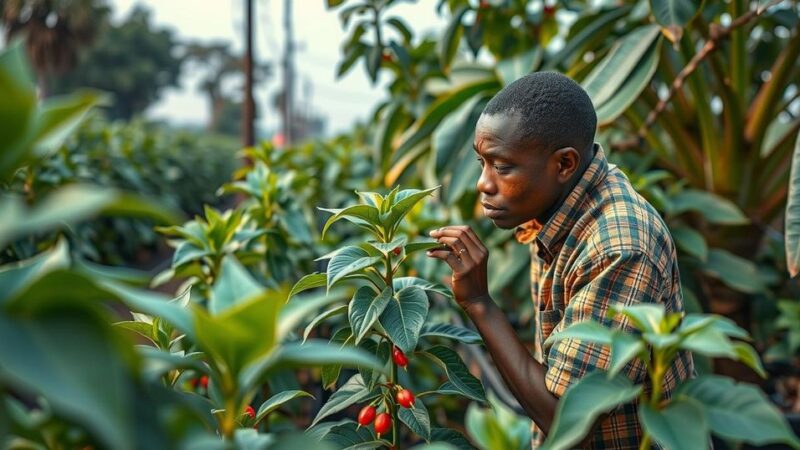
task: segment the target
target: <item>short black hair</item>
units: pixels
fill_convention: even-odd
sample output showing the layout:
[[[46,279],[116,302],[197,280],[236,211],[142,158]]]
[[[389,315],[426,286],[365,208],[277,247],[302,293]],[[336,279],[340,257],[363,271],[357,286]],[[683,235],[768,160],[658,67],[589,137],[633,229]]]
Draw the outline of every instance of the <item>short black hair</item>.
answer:
[[[536,72],[527,75],[513,82],[504,88],[489,101],[483,112],[486,115],[505,114],[510,115],[519,114],[521,122],[520,138],[533,140],[539,146],[546,150],[554,150],[566,147],[572,147],[582,153],[593,145],[597,121],[597,116],[590,98],[580,85],[566,76],[557,72]]]

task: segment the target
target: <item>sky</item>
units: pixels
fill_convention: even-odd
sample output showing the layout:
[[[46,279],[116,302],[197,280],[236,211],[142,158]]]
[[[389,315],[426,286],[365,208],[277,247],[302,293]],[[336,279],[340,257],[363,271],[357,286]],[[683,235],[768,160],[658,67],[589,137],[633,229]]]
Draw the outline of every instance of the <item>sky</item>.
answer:
[[[324,0],[293,0],[294,37],[298,47],[295,59],[295,97],[327,118],[327,134],[346,131],[359,119],[366,120],[373,108],[385,95],[382,86],[372,87],[361,62],[339,81],[335,76],[335,69],[340,57],[340,45],[348,34],[342,30],[337,12],[326,9]],[[123,20],[137,3],[152,11],[152,19],[156,25],[172,28],[180,40],[198,40],[204,42],[215,40],[227,40],[239,53],[243,47],[243,13],[245,0],[110,0],[115,20]],[[277,111],[271,108],[272,98],[280,86],[281,77],[280,66],[284,44],[283,17],[284,0],[254,0],[255,54],[260,61],[266,60],[274,67],[273,74],[254,95],[260,111],[259,128],[274,130],[280,125]],[[148,117],[167,120],[178,125],[205,124],[209,116],[209,108],[205,96],[197,91],[197,77],[185,73],[180,88],[168,90],[159,102],[145,112]],[[404,17],[418,35],[444,28],[446,21],[435,13],[435,0],[418,0],[418,3],[401,3],[391,9],[392,13]]]

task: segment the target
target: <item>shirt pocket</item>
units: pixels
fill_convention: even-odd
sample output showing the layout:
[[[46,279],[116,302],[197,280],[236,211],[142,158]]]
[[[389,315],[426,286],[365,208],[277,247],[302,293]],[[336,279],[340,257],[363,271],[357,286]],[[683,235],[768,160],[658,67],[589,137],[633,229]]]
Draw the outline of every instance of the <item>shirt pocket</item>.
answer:
[[[550,336],[554,329],[561,321],[562,316],[562,312],[558,309],[553,309],[551,310],[547,310],[539,311],[539,322],[542,334],[542,343]]]

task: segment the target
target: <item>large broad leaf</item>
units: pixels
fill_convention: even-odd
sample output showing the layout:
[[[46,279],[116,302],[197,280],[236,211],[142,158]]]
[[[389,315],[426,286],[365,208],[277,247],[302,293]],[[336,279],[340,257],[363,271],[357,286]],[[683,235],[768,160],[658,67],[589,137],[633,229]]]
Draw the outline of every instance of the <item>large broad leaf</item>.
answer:
[[[304,321],[322,308],[334,303],[345,300],[349,294],[346,290],[335,289],[327,293],[315,293],[295,297],[282,308],[279,314],[278,325],[278,336],[280,340],[284,338]],[[277,298],[281,298],[285,296],[285,290],[282,289],[277,292]]]
[[[618,373],[632,360],[647,350],[645,343],[638,338],[627,333],[618,331],[613,334],[611,345],[611,361],[608,370],[609,376],[613,377]]]
[[[451,298],[452,294],[450,290],[443,285],[435,283],[416,277],[399,277],[394,279],[393,280],[393,285],[395,292],[398,292],[406,287],[413,286],[417,287],[427,292],[435,292],[445,297]]]
[[[590,321],[585,321],[572,324],[562,331],[552,334],[545,342],[545,347],[555,342],[566,339],[576,339],[606,345],[611,344],[613,336],[613,330],[606,327],[596,322]]]
[[[718,279],[730,287],[743,292],[752,294],[763,292],[766,288],[762,280],[757,267],[754,263],[748,260],[722,249],[712,249],[709,251],[707,264],[704,265],[703,271],[712,276]]]
[[[653,15],[657,23],[663,27],[662,31],[672,43],[676,43],[680,40],[683,33],[683,28],[699,13],[702,0],[649,0],[650,8]]]
[[[445,94],[437,99],[420,118],[408,137],[395,152],[393,161],[399,161],[408,152],[429,136],[439,125],[443,119],[462,104],[471,98],[482,93],[489,92],[496,92],[500,87],[498,79],[490,79],[470,83],[459,87],[449,93]]]
[[[314,398],[313,395],[301,390],[287,390],[274,395],[264,402],[261,405],[258,409],[255,419],[256,423],[261,421],[270,413],[289,401],[299,397],[309,397]]]
[[[792,159],[785,216],[785,246],[787,267],[791,276],[794,277],[800,272],[800,134],[798,134]]]
[[[737,205],[725,198],[710,192],[686,189],[672,197],[672,206],[669,212],[672,214],[680,214],[687,211],[694,211],[700,214],[710,223],[724,225],[744,225],[749,223],[749,220]]]
[[[349,246],[342,249],[333,256],[328,264],[327,273],[327,285],[329,289],[338,281],[347,276],[361,271],[382,261],[382,257],[378,256],[371,256],[362,248],[355,246]]]
[[[0,178],[5,178],[12,171],[16,169],[18,161],[24,157],[27,149],[23,147],[21,142],[32,127],[32,121],[36,105],[36,92],[31,80],[33,79],[25,59],[25,52],[22,42],[17,42],[0,53],[0,96],[3,100],[0,105],[0,146],[4,152],[0,158]]]
[[[670,231],[678,248],[679,248],[688,254],[694,256],[703,262],[706,262],[708,257],[708,247],[705,239],[702,234],[690,227],[681,225],[670,227]]]
[[[657,333],[661,332],[662,324],[664,319],[665,311],[664,305],[648,304],[635,304],[633,305],[612,305],[608,310],[614,314],[621,314],[628,318],[635,327],[644,332]]]
[[[518,79],[536,70],[541,62],[543,53],[541,47],[535,47],[515,57],[502,60],[497,63],[496,70],[505,87]]]
[[[289,294],[289,298],[290,298],[297,294],[306,290],[315,288],[325,286],[327,281],[327,274],[323,273],[314,273],[307,275],[303,276],[292,288]]]
[[[203,308],[193,305],[193,314],[197,344],[218,364],[223,365],[231,374],[238,374],[244,367],[269,353],[275,345],[278,313],[284,300],[269,292],[265,292],[247,301],[237,304],[216,315],[210,315]]]
[[[376,207],[369,205],[355,205],[341,209],[333,209],[319,208],[319,209],[333,214],[325,224],[322,233],[323,239],[327,231],[330,226],[337,221],[343,218],[359,225],[365,225],[371,228],[375,228],[380,222],[380,213]]]
[[[375,291],[370,286],[363,286],[356,291],[349,305],[348,317],[355,337],[355,344],[358,345],[372,327],[375,322],[382,313],[392,298],[392,290],[388,287],[382,292],[376,295]]]
[[[248,368],[241,377],[243,385],[253,386],[275,370],[290,369],[305,367],[315,367],[329,365],[364,368],[375,370],[385,374],[386,370],[383,362],[377,360],[375,356],[357,347],[342,346],[338,344],[315,340],[309,340],[304,343],[294,342],[280,345],[268,356],[260,360]]]
[[[69,249],[65,240],[59,240],[53,248],[29,259],[0,267],[0,305],[8,303],[16,294],[25,289],[48,273],[69,267],[70,263]]]
[[[453,171],[454,164],[458,159],[459,155],[468,150],[471,154],[475,126],[481,113],[485,107],[486,101],[482,96],[474,96],[445,118],[432,134],[432,144],[436,157],[436,173],[440,178]]]
[[[367,398],[370,394],[360,374],[355,374],[339,389],[334,393],[322,407],[312,422],[311,426],[313,426],[321,420],[328,416],[344,409]]]
[[[417,287],[411,286],[398,291],[389,301],[380,317],[380,322],[394,344],[406,353],[413,352],[416,347],[421,329],[427,316],[429,305],[429,301],[424,291]]]
[[[599,126],[607,125],[611,123],[627,110],[630,105],[637,99],[642,92],[649,84],[657,68],[660,58],[661,39],[657,39],[647,50],[631,73],[614,93],[614,95],[601,104],[595,105],[597,116]]]
[[[459,450],[475,450],[475,448],[463,434],[455,430],[444,428],[432,428],[431,433],[431,442],[442,443],[446,443]]]
[[[641,386],[636,386],[626,377],[620,374],[610,379],[603,371],[594,371],[585,376],[569,387],[558,403],[555,417],[547,439],[541,448],[548,450],[570,449],[583,439],[599,416],[614,409],[618,405],[632,401],[641,391]]]
[[[789,426],[784,416],[770,401],[760,389],[753,385],[738,383],[729,378],[716,375],[706,375],[689,381],[681,385],[675,392],[675,398],[691,398],[701,404],[705,417],[712,432],[727,439],[746,442],[756,445],[764,445],[770,443],[784,443],[800,449],[800,443]]]
[[[430,440],[431,431],[429,415],[427,409],[422,401],[416,401],[413,408],[400,408],[398,412],[398,416],[402,422],[406,424],[412,431],[427,441]]]
[[[63,310],[33,319],[13,320],[0,313],[0,382],[6,386],[43,396],[58,415],[80,424],[108,448],[133,449],[135,440],[133,432],[133,381],[124,361],[133,358],[130,347],[125,350],[100,318],[80,311],[81,300],[74,297],[72,311]]]
[[[605,58],[598,64],[582,83],[586,91],[595,105],[601,105],[610,99],[618,91],[625,81],[641,63],[648,50],[658,35],[659,29],[656,25],[645,25],[627,34],[624,38],[616,43]]]
[[[425,197],[432,194],[439,186],[425,190],[409,189],[399,191],[390,207],[388,216],[383,223],[385,230],[391,230],[391,235],[397,227],[404,216],[420,201]]]
[[[580,28],[574,26],[570,28],[570,32],[567,38],[566,45],[555,54],[546,60],[544,70],[552,70],[558,67],[562,62],[584,55],[580,50],[590,42],[610,32],[618,21],[629,13],[633,6],[629,5],[621,6],[615,6],[598,11],[591,9],[587,9],[588,14],[578,19],[588,22],[587,26]]]
[[[431,337],[441,337],[451,339],[468,344],[478,344],[482,342],[481,336],[473,330],[445,323],[424,325],[420,333],[420,337],[430,336]]]
[[[385,112],[377,133],[376,134],[376,149],[378,153],[375,160],[380,162],[382,175],[388,171],[391,161],[391,155],[393,148],[393,143],[397,134],[401,131],[402,127],[410,120],[402,102],[398,101],[391,103]],[[380,207],[379,203],[372,206]]]
[[[459,393],[469,398],[479,401],[486,402],[485,392],[479,380],[470,373],[467,367],[457,353],[450,348],[442,346],[435,346],[422,353],[431,358],[444,369],[446,373],[452,388],[456,389]]]
[[[385,440],[377,439],[372,433],[368,427],[359,427],[355,422],[349,422],[344,424],[335,425],[328,430],[323,439],[323,443],[334,445],[338,449],[363,450],[385,447],[391,447],[391,443]]]
[[[452,15],[450,22],[438,42],[439,46],[438,50],[440,66],[447,73],[456,54],[463,34],[464,28],[462,21],[463,15],[471,9],[465,5],[456,10]]]
[[[328,318],[340,314],[345,314],[348,310],[348,305],[339,305],[332,308],[321,313],[312,320],[306,327],[303,334],[303,341],[306,341],[311,332],[319,323]]]
[[[264,287],[260,285],[236,258],[232,256],[227,256],[223,258],[219,275],[212,288],[208,308],[212,314],[218,314],[235,305],[243,302],[249,299],[263,291]]]
[[[732,343],[725,334],[711,327],[705,327],[689,335],[682,340],[680,347],[687,350],[710,357],[722,357],[736,359],[737,355],[736,351]]]
[[[653,438],[657,442],[665,448],[672,450],[691,450],[707,447],[709,439],[707,420],[703,413],[703,405],[691,399],[674,399],[664,409],[660,410],[653,409],[650,405],[644,404],[639,406],[639,417],[644,428]]]

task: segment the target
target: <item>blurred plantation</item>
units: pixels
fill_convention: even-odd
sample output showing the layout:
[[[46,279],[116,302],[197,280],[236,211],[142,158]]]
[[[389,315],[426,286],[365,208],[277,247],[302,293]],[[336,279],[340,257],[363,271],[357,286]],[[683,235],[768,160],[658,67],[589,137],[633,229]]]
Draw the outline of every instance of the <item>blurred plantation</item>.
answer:
[[[479,345],[480,340],[449,300],[444,267],[421,255],[427,231],[447,223],[471,224],[490,248],[490,289],[524,340],[530,341],[529,250],[479,216],[475,186],[479,171],[472,148],[474,126],[484,106],[503,86],[532,71],[557,70],[578,80],[592,97],[599,115],[598,141],[666,220],[678,247],[687,312],[699,314],[683,324],[648,310],[663,328],[649,331],[695,352],[700,373],[709,376],[685,388],[697,424],[707,419],[706,434],[673,442],[653,421],[647,427],[653,438],[674,448],[691,448],[711,434],[733,446],[733,442],[798,444],[786,424],[797,424],[800,334],[798,296],[800,153],[800,18],[797,1],[631,1],[445,0],[415,3],[414,8],[435,8],[448,24],[432,33],[420,34],[413,22],[395,14],[396,0],[325,0],[346,31],[336,75],[362,70],[386,91],[367,121],[338,137],[277,146],[265,141],[236,153],[241,121],[243,58],[225,42],[180,42],[173,31],[155,25],[148,10],[136,9],[120,23],[109,22],[109,5],[98,1],[0,0],[0,19],[7,37],[21,42],[0,52],[0,383],[0,440],[6,448],[281,448],[292,445],[371,448],[382,446],[485,449],[530,448],[528,424]],[[208,98],[209,122],[200,130],[180,130],[139,117],[188,71],[202,73],[198,94]],[[355,416],[367,403],[392,416],[393,430],[379,437],[372,426],[356,427]],[[401,408],[393,397],[400,385],[417,393],[416,409]],[[254,63],[256,83],[273,76],[271,63]],[[680,429],[675,420],[660,403],[652,415]],[[402,371],[391,354],[396,345],[410,359]],[[759,384],[760,390],[721,378],[712,372]],[[596,413],[598,406],[578,403],[575,410]],[[722,395],[727,390],[750,402],[744,405]],[[755,424],[744,433],[731,418]],[[115,379],[114,393],[98,386]],[[697,409],[696,400],[717,409]]]

